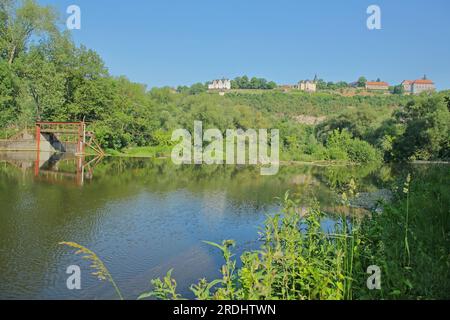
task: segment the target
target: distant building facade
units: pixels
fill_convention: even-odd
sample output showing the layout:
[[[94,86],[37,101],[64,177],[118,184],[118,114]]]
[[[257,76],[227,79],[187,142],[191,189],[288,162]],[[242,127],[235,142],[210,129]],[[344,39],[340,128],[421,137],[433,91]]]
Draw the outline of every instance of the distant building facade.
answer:
[[[404,80],[401,84],[403,88],[405,93],[412,93],[412,85],[414,82],[414,80]]]
[[[417,80],[405,80],[400,84],[402,85],[405,92],[405,93],[410,94],[419,94],[423,92],[434,92],[436,89],[435,85],[433,81],[429,80],[424,77],[423,79]]]
[[[389,85],[387,82],[379,81],[371,81],[373,82],[368,81],[365,86],[366,90],[371,90],[384,91],[388,91],[389,89]]]
[[[303,80],[298,83],[298,89],[302,91],[309,92],[316,92],[317,90],[317,85],[316,81],[304,80]]]
[[[214,80],[208,85],[208,89],[211,90],[231,90],[231,80],[227,79],[222,79],[218,80]]]

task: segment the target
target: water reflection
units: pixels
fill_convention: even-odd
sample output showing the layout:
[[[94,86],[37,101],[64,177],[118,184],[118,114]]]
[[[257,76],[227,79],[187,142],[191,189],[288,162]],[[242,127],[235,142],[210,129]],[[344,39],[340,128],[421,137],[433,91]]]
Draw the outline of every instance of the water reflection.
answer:
[[[93,179],[94,169],[102,160],[103,156],[88,157],[84,156],[77,156],[68,153],[28,152],[0,152],[0,163],[9,164],[21,170],[25,174],[32,169],[37,180],[53,183],[74,183],[81,187],[85,182]]]
[[[82,175],[85,183],[80,188],[76,158],[52,157],[39,163],[39,175],[35,177],[35,163],[24,160],[25,155],[14,154],[13,158],[0,154],[0,299],[34,298],[87,299],[116,298],[108,283],[101,283],[89,275],[87,266],[68,250],[57,245],[61,241],[74,241],[91,248],[104,260],[127,298],[133,299],[149,288],[149,280],[163,275],[173,267],[182,293],[188,293],[188,286],[203,277],[212,278],[217,276],[221,260],[220,253],[203,244],[202,240],[220,242],[225,239],[235,239],[238,243],[237,254],[245,249],[257,247],[257,232],[267,214],[277,213],[279,201],[287,190],[301,199],[305,207],[315,198],[332,213],[337,203],[339,187],[345,185],[351,178],[356,179],[360,191],[370,191],[382,187],[396,177],[389,169],[371,168],[343,168],[304,166],[282,167],[278,176],[263,177],[257,168],[226,166],[174,166],[170,161],[139,159],[106,158],[101,160],[84,159]],[[80,264],[84,273],[81,291],[68,291],[65,285],[67,265]]]

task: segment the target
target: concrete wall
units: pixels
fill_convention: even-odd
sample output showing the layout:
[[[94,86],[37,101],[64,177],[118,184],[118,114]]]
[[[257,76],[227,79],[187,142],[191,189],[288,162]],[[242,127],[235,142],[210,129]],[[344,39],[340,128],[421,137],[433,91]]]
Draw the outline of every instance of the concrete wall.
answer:
[[[0,143],[0,150],[22,151],[36,151],[36,143],[34,139],[32,140],[24,140],[19,140],[11,141],[5,140],[1,140]]]
[[[76,153],[76,143],[62,143],[55,138],[51,135],[47,134],[41,134],[40,144],[40,148],[41,152],[52,152],[50,153],[59,152]],[[22,139],[12,140],[0,140],[0,150],[21,151],[37,151],[37,143],[33,136],[29,135],[23,135]]]

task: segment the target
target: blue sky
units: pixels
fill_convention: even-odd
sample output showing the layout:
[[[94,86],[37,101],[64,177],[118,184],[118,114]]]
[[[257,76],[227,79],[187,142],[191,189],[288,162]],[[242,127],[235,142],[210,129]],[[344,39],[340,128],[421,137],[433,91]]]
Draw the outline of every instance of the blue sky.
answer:
[[[403,80],[420,78],[425,74],[436,82],[439,89],[450,89],[450,0],[420,0],[308,0],[229,0],[225,1],[205,0],[127,0],[38,0],[42,4],[53,4],[66,18],[65,9],[72,4],[80,6],[82,13],[82,29],[73,31],[73,37],[75,41],[95,50],[100,54],[113,75],[125,75],[131,80],[153,86],[174,86],[202,82],[221,77],[233,78],[244,74],[266,78],[281,83],[294,83],[301,79],[312,78],[315,74],[329,81],[354,81],[362,74],[370,80],[380,78],[395,85]],[[366,26],[366,8],[372,4],[380,5],[382,12],[382,30],[368,30]]]

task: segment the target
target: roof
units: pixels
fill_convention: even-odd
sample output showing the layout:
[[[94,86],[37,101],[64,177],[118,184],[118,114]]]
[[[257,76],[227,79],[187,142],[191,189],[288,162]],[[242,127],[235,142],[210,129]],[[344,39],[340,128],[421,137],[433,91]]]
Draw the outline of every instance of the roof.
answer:
[[[418,80],[405,80],[401,83],[404,84],[408,85],[417,84],[427,84],[432,85],[435,83],[431,80],[425,79],[420,79]]]
[[[375,86],[388,86],[390,85],[386,82],[366,82],[366,85]]]
[[[433,85],[434,83],[433,81],[429,80],[416,80],[412,83],[415,84],[428,84]]]

